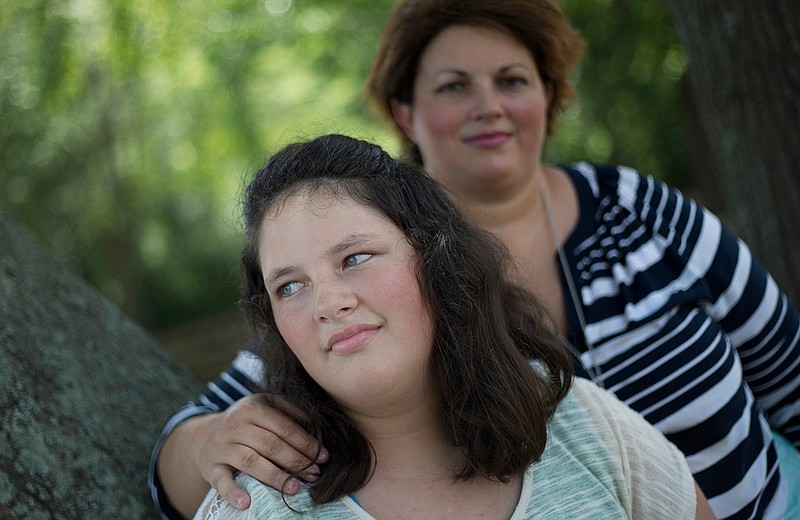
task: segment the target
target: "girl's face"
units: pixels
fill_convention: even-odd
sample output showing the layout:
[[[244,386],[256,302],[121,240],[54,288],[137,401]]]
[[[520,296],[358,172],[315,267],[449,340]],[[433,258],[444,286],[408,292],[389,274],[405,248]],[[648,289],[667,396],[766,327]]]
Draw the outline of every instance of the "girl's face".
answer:
[[[386,413],[423,395],[426,388],[433,327],[416,275],[417,255],[399,228],[379,213],[348,198],[316,194],[291,196],[277,214],[266,216],[259,233],[260,264],[278,329],[286,342],[310,375],[332,396],[346,408],[372,413]]]
[[[410,139],[419,147],[426,170],[434,177],[461,197],[479,199],[499,190],[516,190],[538,168],[546,135],[547,114],[550,99],[531,54],[519,41],[504,33],[488,28],[469,26],[450,26],[434,38],[421,55],[414,87],[414,99],[412,104],[392,102],[395,119]]]

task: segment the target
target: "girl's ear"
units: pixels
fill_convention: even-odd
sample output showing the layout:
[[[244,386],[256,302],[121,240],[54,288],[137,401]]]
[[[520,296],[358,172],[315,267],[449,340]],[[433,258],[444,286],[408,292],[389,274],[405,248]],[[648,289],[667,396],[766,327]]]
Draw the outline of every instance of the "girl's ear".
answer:
[[[415,142],[413,127],[413,117],[411,104],[403,102],[393,98],[390,102],[391,111],[395,122],[399,126],[410,141]]]

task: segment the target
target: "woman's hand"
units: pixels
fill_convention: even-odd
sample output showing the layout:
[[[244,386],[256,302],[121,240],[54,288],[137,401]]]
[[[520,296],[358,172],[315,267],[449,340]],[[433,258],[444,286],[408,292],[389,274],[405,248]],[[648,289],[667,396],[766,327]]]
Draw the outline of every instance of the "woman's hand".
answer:
[[[314,482],[319,474],[319,463],[327,462],[328,454],[311,435],[299,425],[307,418],[281,398],[267,394],[254,394],[241,399],[222,412],[195,417],[178,426],[167,438],[159,453],[157,470],[163,487],[173,505],[185,516],[191,517],[199,506],[210,486],[234,506],[241,509],[250,507],[250,496],[236,485],[232,475],[238,470],[245,472],[271,487],[292,494],[299,490],[299,482],[286,472],[309,466],[299,476],[304,480]]]
[[[295,470],[315,462],[325,462],[328,455],[324,452],[314,461],[319,443],[298,424],[306,418],[279,397],[263,394],[254,394],[238,401],[220,415],[219,420],[214,421],[204,437],[198,440],[196,456],[203,476],[227,501],[241,509],[249,506],[249,496],[235,484],[232,473],[236,470],[244,471],[270,487],[292,494],[299,490],[299,483],[294,479],[286,480],[290,477],[285,470]],[[318,479],[319,467],[314,463],[299,476],[308,482]]]

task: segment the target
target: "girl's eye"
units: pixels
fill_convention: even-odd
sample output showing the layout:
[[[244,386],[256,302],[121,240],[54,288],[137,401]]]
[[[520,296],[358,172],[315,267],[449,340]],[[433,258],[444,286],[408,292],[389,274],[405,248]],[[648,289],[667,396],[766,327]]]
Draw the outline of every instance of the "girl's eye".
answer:
[[[359,253],[347,256],[344,261],[344,267],[353,267],[358,265],[362,263],[368,259],[373,255],[369,253]]]
[[[303,285],[299,282],[289,282],[278,287],[278,295],[282,298],[290,297],[298,292]]]

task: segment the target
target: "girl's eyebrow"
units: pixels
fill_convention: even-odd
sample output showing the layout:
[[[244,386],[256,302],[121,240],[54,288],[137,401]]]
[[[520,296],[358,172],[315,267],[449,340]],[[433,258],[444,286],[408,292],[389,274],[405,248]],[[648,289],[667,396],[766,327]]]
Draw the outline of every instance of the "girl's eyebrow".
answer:
[[[380,237],[376,234],[365,233],[363,234],[351,234],[344,237],[340,242],[336,244],[327,251],[327,256],[332,256],[346,251],[354,247],[362,246]]]
[[[339,242],[326,251],[326,256],[332,256],[340,254],[353,248],[365,245],[380,237],[376,234],[351,234],[346,236]],[[281,278],[288,275],[299,268],[294,265],[287,265],[274,268],[264,276],[266,286],[269,286]]]
[[[279,279],[287,275],[296,270],[296,266],[292,265],[290,265],[277,268],[272,270],[269,274],[269,276],[264,276],[265,282],[265,286],[268,287],[274,283]]]

